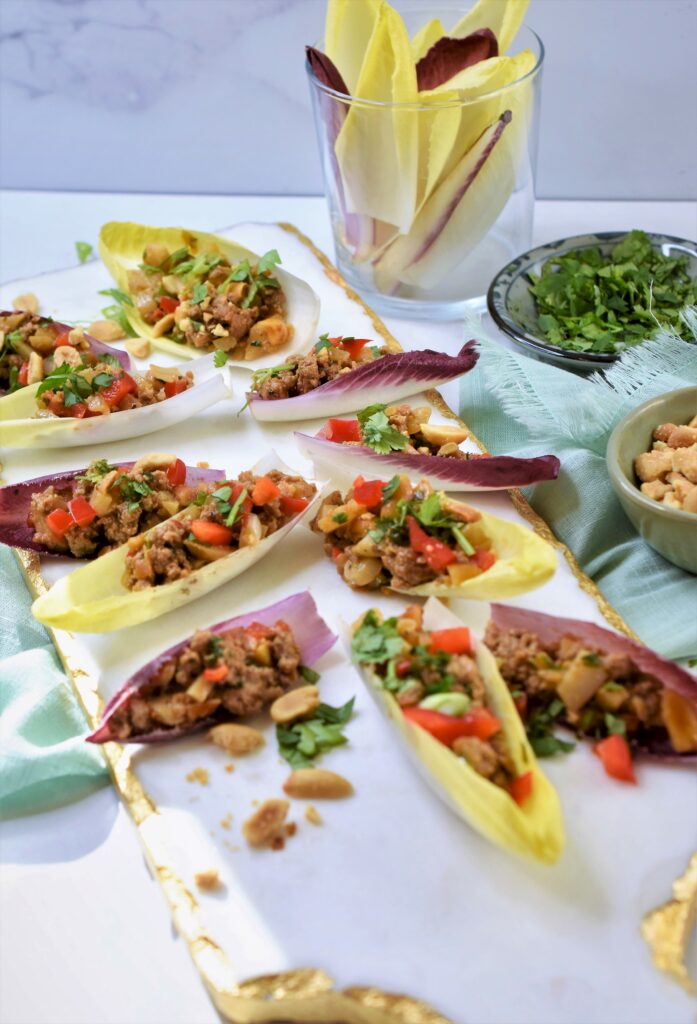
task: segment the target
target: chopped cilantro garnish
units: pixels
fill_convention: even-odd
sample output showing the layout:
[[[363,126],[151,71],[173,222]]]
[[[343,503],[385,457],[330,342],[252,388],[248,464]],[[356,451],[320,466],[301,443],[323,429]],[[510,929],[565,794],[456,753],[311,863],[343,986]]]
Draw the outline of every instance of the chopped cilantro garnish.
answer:
[[[332,517],[332,521],[339,524],[345,524],[348,520],[348,514],[342,511],[336,511]]]
[[[399,487],[401,479],[399,475],[394,475],[382,489],[382,497],[383,501],[386,501],[393,497]]]
[[[317,683],[320,678],[320,674],[306,665],[300,665],[298,670],[300,674],[308,683],[313,684]]]
[[[697,278],[690,275],[688,255],[667,256],[653,246],[645,231],[630,231],[605,257],[598,247],[590,247],[547,259],[539,272],[530,272],[530,291],[535,299],[538,313],[537,326],[544,336],[555,345],[571,350],[611,353],[641,342],[654,333],[659,322],[670,326],[685,338],[687,329],[680,319],[680,311],[684,306],[697,302]]]
[[[204,664],[208,667],[213,667],[222,659],[223,653],[223,643],[219,636],[214,635],[209,638],[203,657]]]
[[[386,454],[393,450],[403,450],[408,444],[408,437],[393,427],[384,411],[387,406],[379,404],[375,404],[368,407],[357,414],[362,440],[370,447],[379,454]]]
[[[327,333],[325,333],[319,337],[319,340],[315,343],[314,348],[315,353],[319,354],[323,349],[331,349],[334,347],[331,342]]]
[[[200,304],[208,295],[208,282],[197,282],[194,286],[192,293],[191,302],[194,304]]]
[[[93,246],[87,242],[81,241],[76,241],[75,246],[76,252],[80,263],[83,264],[89,259],[93,251]]]
[[[244,488],[231,506],[230,499],[232,495],[232,489],[229,485],[225,485],[212,492],[212,497],[216,505],[218,512],[228,527],[233,526],[239,515],[241,507],[248,494],[247,488]]]
[[[601,661],[600,655],[596,652],[589,651],[587,652],[581,652],[581,659],[583,663],[589,666],[596,666],[600,665]]]
[[[381,663],[387,661],[403,652],[405,644],[397,628],[397,620],[393,617],[380,623],[374,611],[370,610],[365,616],[352,638],[352,650],[355,660],[359,662]]]
[[[11,365],[9,373],[9,384],[8,393],[11,393],[15,391],[20,387],[18,379],[19,369],[16,365]]]
[[[128,511],[135,511],[139,506],[141,498],[153,492],[148,480],[138,481],[131,478],[126,474],[124,474],[117,480],[122,499],[128,502]],[[151,474],[145,473],[145,477],[152,480]]]
[[[626,734],[626,724],[622,719],[610,713],[606,713],[604,717],[604,722],[609,734],[619,734],[623,735]]]
[[[554,698],[547,706],[534,709],[525,723],[528,737],[533,750],[538,757],[549,757],[561,753],[565,753],[573,749],[575,744],[558,738],[553,732],[556,721],[564,710],[564,703],[558,698]]]
[[[229,358],[229,353],[222,349],[216,349],[213,360],[215,366],[219,368],[226,364]]]
[[[100,459],[93,462],[88,468],[85,474],[78,476],[77,480],[86,480],[95,484],[99,482],[109,473],[119,468],[112,465],[105,459]]]
[[[276,732],[280,755],[294,768],[312,767],[316,758],[332,748],[343,745],[348,741],[342,731],[352,715],[355,698],[351,698],[347,703],[337,708],[321,703],[311,717],[298,721],[289,726],[277,725]]]

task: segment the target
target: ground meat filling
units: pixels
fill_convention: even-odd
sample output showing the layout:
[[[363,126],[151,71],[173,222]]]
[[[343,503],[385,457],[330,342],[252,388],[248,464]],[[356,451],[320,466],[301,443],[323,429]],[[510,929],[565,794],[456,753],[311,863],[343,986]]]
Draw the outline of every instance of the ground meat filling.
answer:
[[[0,390],[13,389],[40,381],[67,356],[76,358],[77,362],[95,363],[96,359],[91,354],[89,341],[81,327],[70,330],[48,318],[26,312],[16,312],[0,313]]]
[[[98,362],[92,365],[82,362],[77,367],[64,363],[44,380],[37,392],[37,417],[87,418],[132,410],[156,404],[188,390],[194,383],[193,372],[180,373],[174,369],[151,366],[145,373],[132,376],[111,362]]]
[[[278,620],[272,628],[256,622],[245,628],[235,628],[219,633],[202,630],[197,632],[183,649],[162,664],[154,676],[110,720],[115,739],[123,740],[165,729],[175,729],[206,722],[212,718],[226,720],[254,715],[299,683],[300,652],[292,631],[286,623]]]
[[[73,484],[57,488],[52,485],[32,495],[28,523],[34,530],[34,541],[57,553],[64,553],[79,558],[92,558],[103,554],[124,543],[139,533],[161,523],[190,504],[197,492],[186,484],[172,485],[167,475],[166,466],[143,468],[144,459],[129,470],[122,470],[101,460],[95,460]],[[69,511],[68,503],[76,497],[84,498],[96,514],[92,522],[83,526],[74,523],[64,532],[55,532],[48,518],[56,510]]]
[[[316,487],[302,478],[273,470],[261,478],[248,471],[243,473],[234,481],[222,482],[208,491],[200,491],[193,504],[176,517],[146,534],[130,539],[123,582],[128,589],[140,590],[169,583],[187,576],[209,563],[225,557],[242,548],[254,546],[284,526],[307,506],[316,492]]]
[[[154,326],[157,335],[203,351],[221,349],[244,359],[253,359],[284,346],[292,336],[292,326],[287,323],[287,302],[285,294],[272,269],[281,261],[275,251],[266,254],[253,266],[246,259],[234,265],[220,252],[194,252],[193,248],[183,248],[172,252],[162,244],[150,244],[145,248],[139,269],[128,271],[128,286],[139,312],[147,324]]]
[[[536,634],[514,630],[502,630],[491,621],[487,626],[485,641],[497,660],[502,676],[516,699],[534,748],[539,747],[538,753],[555,753],[554,745],[546,751],[554,725],[567,726],[585,737],[602,738],[616,732],[624,734],[631,747],[651,746],[668,740],[663,711],[664,686],[656,678],[641,672],[626,654],[605,652],[575,636],[565,635],[560,641],[544,644]]]
[[[338,377],[388,354],[388,348],[364,347],[354,359],[350,353],[339,345],[323,345],[319,343],[308,354],[297,359],[290,360],[282,366],[259,372],[253,380],[253,389],[256,397],[266,400],[285,399],[305,394]]]
[[[473,720],[485,713],[493,731],[485,738],[475,735],[461,735],[447,742],[456,755],[463,758],[478,773],[498,787],[509,790],[517,772],[501,724],[491,712],[485,683],[471,652],[448,652],[434,648],[434,634],[422,628],[422,607],[410,605],[400,617],[384,621],[377,611],[370,611],[354,635],[354,651],[362,646],[361,631],[366,631],[369,648],[375,648],[375,634],[381,632],[385,639],[385,651],[400,636],[403,641],[403,649],[377,663],[362,659],[367,668],[379,677],[384,688],[392,693],[410,721],[428,729],[428,722],[410,716],[409,709],[425,709],[431,712],[431,699],[435,693],[441,699],[453,694],[459,696],[461,708],[459,715],[468,714]],[[447,741],[436,729],[432,734],[442,742]]]
[[[328,495],[312,525],[313,530],[323,535],[325,551],[331,557],[343,579],[353,587],[407,589],[438,580],[454,585],[487,571],[496,561],[491,539],[479,522],[481,514],[470,506],[435,492],[425,480],[414,486],[406,476],[397,476],[388,482],[356,480],[345,497],[337,490]]]

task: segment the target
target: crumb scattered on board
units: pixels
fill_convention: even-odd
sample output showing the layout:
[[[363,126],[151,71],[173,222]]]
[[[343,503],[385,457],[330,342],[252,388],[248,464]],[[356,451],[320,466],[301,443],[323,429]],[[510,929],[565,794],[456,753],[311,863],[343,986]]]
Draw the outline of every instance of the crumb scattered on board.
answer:
[[[235,768],[235,764],[233,763],[229,763],[224,766],[224,770],[229,773],[230,773],[234,772]]]
[[[240,846],[231,844],[229,840],[225,839],[224,838],[223,843],[226,847],[226,848],[232,852],[239,852]]]
[[[304,818],[310,823],[317,826],[322,824],[323,820],[319,812],[314,805],[307,805],[304,812]]]
[[[216,891],[223,887],[217,869],[211,868],[195,873],[195,881],[198,888],[204,891]]]
[[[220,822],[220,827],[227,830],[230,829],[232,822],[233,818],[231,813],[228,813]]]
[[[186,775],[186,780],[190,782],[196,782],[202,785],[209,785],[209,775],[208,770],[202,767],[197,767]]]
[[[287,800],[272,798],[264,801],[262,805],[243,823],[242,829],[246,840],[250,846],[257,848],[269,848],[273,850],[282,850],[286,840],[296,833],[297,827],[296,823],[286,821],[290,805]],[[257,804],[258,800],[252,803]]]

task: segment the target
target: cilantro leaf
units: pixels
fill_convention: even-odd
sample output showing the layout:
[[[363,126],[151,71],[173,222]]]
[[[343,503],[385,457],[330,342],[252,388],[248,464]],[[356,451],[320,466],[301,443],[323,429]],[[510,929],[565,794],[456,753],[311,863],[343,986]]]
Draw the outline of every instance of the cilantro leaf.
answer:
[[[108,473],[118,468],[108,463],[107,459],[99,459],[90,464],[85,473],[77,477],[78,480],[86,480],[93,483],[97,483],[103,479]]]
[[[215,352],[213,362],[214,362],[214,366],[219,368],[226,364],[229,358],[229,353],[222,349],[217,349]]]
[[[394,450],[403,450],[409,444],[408,437],[393,427],[384,411],[376,411],[362,421],[359,413],[359,421],[362,440],[371,448],[379,454],[386,454]]]
[[[208,282],[197,282],[194,286],[191,299],[191,303],[198,305],[208,296]]]
[[[294,723],[290,726],[277,725],[276,731],[280,755],[294,768],[312,767],[317,757],[334,747],[346,744],[347,739],[342,733],[351,716],[355,698],[351,698],[345,705],[337,708],[321,703],[312,716]]]
[[[84,263],[89,259],[93,252],[93,246],[87,242],[81,241],[75,241],[75,248],[80,264]]]
[[[359,663],[373,663],[377,664],[388,661],[403,652],[405,643],[398,631],[396,618],[391,618],[380,623],[375,612],[371,609],[364,617],[363,621],[354,634],[352,640],[352,653],[355,660]]]

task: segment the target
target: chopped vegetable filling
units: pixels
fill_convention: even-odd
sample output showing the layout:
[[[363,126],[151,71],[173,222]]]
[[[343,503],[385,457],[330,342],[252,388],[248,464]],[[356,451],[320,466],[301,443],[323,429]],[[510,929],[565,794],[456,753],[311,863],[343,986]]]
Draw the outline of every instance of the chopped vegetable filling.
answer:
[[[177,395],[193,386],[193,373],[181,374],[174,369],[151,366],[145,373],[131,377],[116,361],[100,355],[99,362],[91,365],[81,360],[76,363],[66,362],[55,368],[42,382],[37,391],[37,417],[61,417],[86,418],[120,412],[152,405]]]
[[[16,311],[0,313],[0,390],[15,391],[22,387],[42,381],[66,361],[80,364],[95,365],[98,359],[91,351],[90,341],[81,327],[70,329],[48,318],[25,312]]]
[[[368,481],[358,476],[344,498],[337,490],[327,497],[312,525],[315,531],[324,535],[326,552],[332,557],[341,576],[353,587],[406,589],[440,579],[455,585],[486,572],[496,561],[491,539],[478,521],[482,515],[475,509],[432,489],[426,480],[412,486],[407,476],[395,476],[388,482],[378,480]]]
[[[372,345],[364,339],[336,337],[329,338],[325,333],[305,356],[295,357],[276,367],[258,371],[253,375],[252,390],[257,398],[266,400],[285,399],[305,394],[351,370],[371,362],[387,354],[389,350]]]

